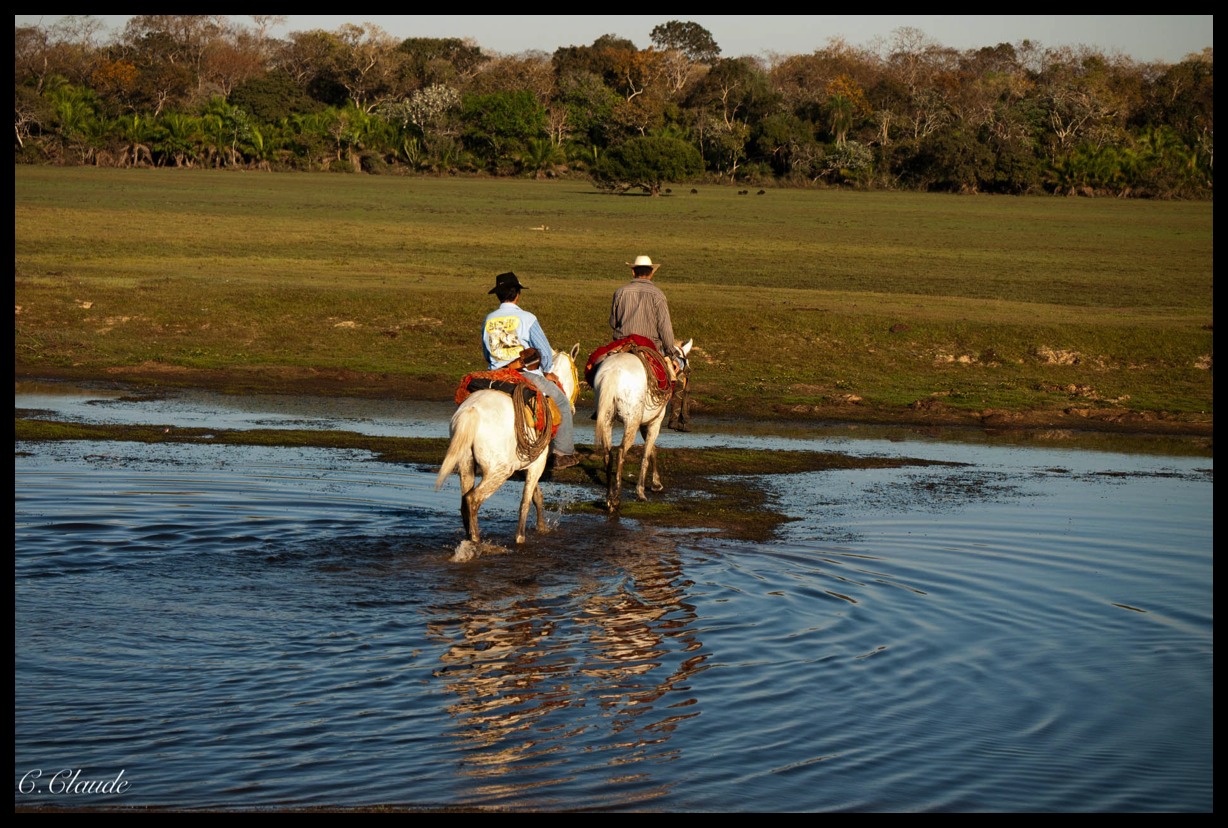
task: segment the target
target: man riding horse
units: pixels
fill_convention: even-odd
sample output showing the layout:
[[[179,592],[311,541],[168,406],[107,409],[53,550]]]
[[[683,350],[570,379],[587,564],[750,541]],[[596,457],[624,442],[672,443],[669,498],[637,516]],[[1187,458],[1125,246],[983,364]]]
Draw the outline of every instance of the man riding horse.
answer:
[[[579,461],[574,452],[572,407],[566,393],[554,382],[544,376],[553,369],[553,350],[535,315],[518,306],[520,294],[524,288],[512,271],[496,276],[496,286],[488,293],[496,295],[500,302],[499,307],[486,316],[483,324],[482,343],[485,358],[491,371],[509,367],[518,369],[522,377],[556,403],[560,416],[559,427],[553,439],[554,469],[559,470],[576,465]]]
[[[685,390],[684,383],[679,383],[678,368],[679,350],[675,341],[668,301],[664,293],[652,280],[661,264],[654,264],[649,256],[641,255],[627,265],[632,268],[633,278],[614,292],[609,322],[614,342],[631,337],[642,337],[651,341],[661,355],[671,384],[676,391]],[[670,427],[679,430],[686,430],[683,404],[679,403],[679,411],[671,412]]]

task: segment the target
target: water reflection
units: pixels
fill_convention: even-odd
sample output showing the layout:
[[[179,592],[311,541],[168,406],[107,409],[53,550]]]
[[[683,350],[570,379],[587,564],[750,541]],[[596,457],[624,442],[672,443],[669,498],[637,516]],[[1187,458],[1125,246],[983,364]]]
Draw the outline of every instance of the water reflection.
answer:
[[[670,755],[667,742],[699,710],[689,680],[703,670],[708,657],[698,636],[695,608],[684,601],[687,586],[674,535],[608,526],[601,556],[579,550],[594,571],[582,571],[564,594],[555,583],[536,583],[522,560],[532,554],[520,549],[499,560],[493,577],[489,568],[465,583],[460,595],[433,609],[428,628],[446,647],[435,675],[455,698],[449,705],[463,774],[482,782],[472,793],[477,801],[489,802],[512,796],[548,795],[548,788],[587,768],[607,766],[610,785],[639,801],[666,795],[671,786],[652,781]],[[635,765],[649,760],[653,766],[636,775]],[[488,566],[496,558],[488,553],[483,560]]]

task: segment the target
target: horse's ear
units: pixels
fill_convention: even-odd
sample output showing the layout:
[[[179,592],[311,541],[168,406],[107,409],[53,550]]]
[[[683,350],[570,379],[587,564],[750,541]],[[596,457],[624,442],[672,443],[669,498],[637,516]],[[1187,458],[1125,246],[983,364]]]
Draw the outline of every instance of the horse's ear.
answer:
[[[575,362],[578,356],[580,348],[580,343],[577,341],[569,353],[573,362]]]
[[[684,357],[688,355],[693,345],[693,339],[688,339],[681,347],[681,351]]]

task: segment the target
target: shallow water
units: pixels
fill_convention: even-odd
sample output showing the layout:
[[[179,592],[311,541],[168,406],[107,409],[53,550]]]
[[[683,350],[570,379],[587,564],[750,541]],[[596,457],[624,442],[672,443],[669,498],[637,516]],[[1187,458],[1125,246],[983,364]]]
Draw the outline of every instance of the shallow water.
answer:
[[[793,520],[773,542],[756,545],[561,511],[601,492],[546,482],[550,531],[511,551],[518,484],[507,484],[482,510],[488,544],[463,563],[456,478],[436,493],[432,470],[377,462],[364,452],[109,442],[17,443],[15,459],[15,798],[16,806],[256,808],[390,804],[426,808],[637,811],[1183,811],[1213,811],[1213,593],[1212,459],[904,440],[664,433],[661,446],[729,444],[945,459],[969,465],[808,473],[766,481]],[[156,402],[20,388],[14,404],[68,418],[202,427],[315,427],[410,436],[444,436],[450,406],[414,409],[186,395]]]

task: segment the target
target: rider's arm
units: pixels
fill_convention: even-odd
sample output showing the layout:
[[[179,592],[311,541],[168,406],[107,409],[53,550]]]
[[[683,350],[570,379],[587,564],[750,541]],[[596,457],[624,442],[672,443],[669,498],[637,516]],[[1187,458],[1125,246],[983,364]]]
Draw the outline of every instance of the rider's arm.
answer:
[[[485,331],[484,330],[481,338],[482,342],[482,347],[484,362],[488,368],[493,370],[493,360],[489,348],[489,344],[486,337]]]
[[[541,360],[540,370],[544,374],[551,373],[553,366],[553,351],[547,338],[539,323],[535,321],[529,332],[529,344],[540,352]]]
[[[663,352],[667,354],[673,354],[675,349],[675,340],[668,303],[662,296],[658,303],[658,336],[661,341]]]

